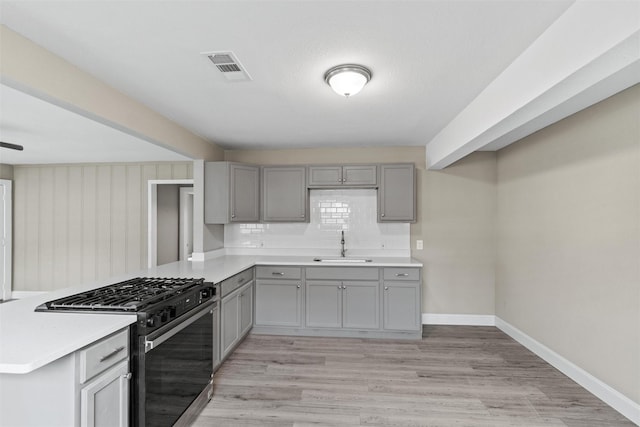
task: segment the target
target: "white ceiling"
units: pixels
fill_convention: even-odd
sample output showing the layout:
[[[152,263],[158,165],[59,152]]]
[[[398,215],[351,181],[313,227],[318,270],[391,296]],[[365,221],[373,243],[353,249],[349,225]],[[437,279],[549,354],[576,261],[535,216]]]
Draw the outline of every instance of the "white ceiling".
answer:
[[[0,85],[0,140],[25,146],[23,151],[0,149],[0,163],[13,164],[87,163],[163,161],[190,160],[186,157],[129,135],[120,131],[4,85]]]
[[[399,1],[90,1],[0,1],[0,22],[197,134],[225,148],[287,148],[292,147],[425,145],[484,90],[571,5],[572,1]],[[332,66],[347,62],[359,63],[372,69],[373,78],[361,93],[349,99],[337,96],[324,84],[323,75]],[[252,82],[227,82],[200,52],[233,51],[251,75]],[[15,107],[10,99],[3,103],[3,114]],[[11,131],[3,117],[1,124],[3,135]]]

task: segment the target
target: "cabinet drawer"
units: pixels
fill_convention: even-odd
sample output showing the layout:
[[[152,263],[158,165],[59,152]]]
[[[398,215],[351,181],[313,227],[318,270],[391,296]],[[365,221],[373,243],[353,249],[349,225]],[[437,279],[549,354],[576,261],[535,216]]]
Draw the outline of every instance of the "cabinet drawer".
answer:
[[[385,281],[389,280],[400,281],[404,280],[411,281],[420,281],[420,268],[406,268],[402,267],[400,268],[384,268],[383,276]]]
[[[80,381],[83,383],[129,356],[129,337],[128,330],[123,331],[98,342],[80,351]]]
[[[301,279],[301,268],[297,267],[264,266],[260,266],[256,268],[256,278],[273,279]]]
[[[250,268],[231,277],[221,282],[221,298],[229,294],[243,285],[247,283],[253,279],[253,268]]]
[[[378,280],[379,277],[378,268],[372,267],[308,267],[306,270],[306,279],[332,280]]]

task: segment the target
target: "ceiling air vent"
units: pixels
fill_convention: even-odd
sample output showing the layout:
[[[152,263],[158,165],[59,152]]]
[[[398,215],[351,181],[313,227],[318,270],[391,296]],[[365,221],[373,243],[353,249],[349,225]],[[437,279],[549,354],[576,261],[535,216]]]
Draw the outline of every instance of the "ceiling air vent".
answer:
[[[252,79],[232,52],[204,52],[203,54],[210,60],[227,80],[232,81],[247,81]]]

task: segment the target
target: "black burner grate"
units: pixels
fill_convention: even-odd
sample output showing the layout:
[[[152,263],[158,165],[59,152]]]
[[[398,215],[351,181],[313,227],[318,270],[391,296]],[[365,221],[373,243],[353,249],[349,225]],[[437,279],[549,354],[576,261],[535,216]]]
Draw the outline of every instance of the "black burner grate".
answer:
[[[51,310],[82,310],[120,312],[137,312],[148,306],[177,295],[203,283],[204,279],[133,278],[129,280],[73,295],[48,302],[37,308],[38,311]]]

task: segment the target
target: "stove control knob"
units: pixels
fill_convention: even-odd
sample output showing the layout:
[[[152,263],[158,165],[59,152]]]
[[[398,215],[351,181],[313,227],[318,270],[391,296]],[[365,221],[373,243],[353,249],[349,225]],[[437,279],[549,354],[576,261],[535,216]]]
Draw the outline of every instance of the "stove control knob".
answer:
[[[168,321],[169,319],[169,311],[167,308],[160,313],[160,323],[164,323]]]
[[[146,324],[147,324],[147,327],[154,327],[155,325],[155,316],[151,315],[153,316],[148,317]]]
[[[171,319],[176,317],[177,311],[177,310],[175,306],[171,306],[168,308],[169,314],[169,318]]]
[[[205,288],[200,291],[200,296],[202,300],[206,299],[211,297],[212,291],[212,289],[210,288]]]

